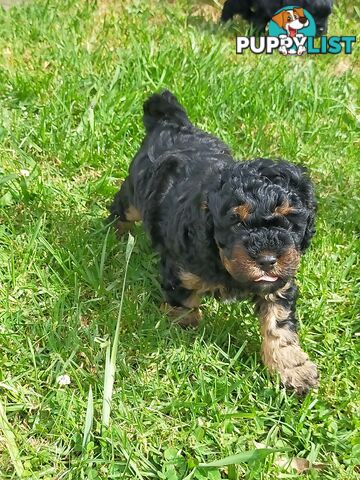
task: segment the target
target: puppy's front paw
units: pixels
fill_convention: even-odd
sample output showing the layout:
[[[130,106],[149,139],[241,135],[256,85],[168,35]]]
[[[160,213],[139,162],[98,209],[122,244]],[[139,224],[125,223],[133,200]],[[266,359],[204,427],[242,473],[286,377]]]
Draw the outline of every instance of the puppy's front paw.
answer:
[[[299,395],[303,395],[307,394],[309,390],[318,386],[318,382],[319,378],[317,370],[317,366],[307,358],[304,362],[302,359],[300,363],[289,367],[280,372],[280,377],[282,382],[285,387],[292,389]]]
[[[284,46],[280,46],[278,50],[280,54],[285,55],[287,55],[288,52],[286,47]]]
[[[299,395],[304,395],[312,388],[317,387],[318,383],[318,377],[317,368],[315,364],[311,362],[308,356],[301,348],[297,341],[293,339],[292,343],[282,342],[276,337],[270,337],[263,343],[262,354],[264,362],[268,367],[270,371],[278,372],[282,383],[285,387],[293,390]]]

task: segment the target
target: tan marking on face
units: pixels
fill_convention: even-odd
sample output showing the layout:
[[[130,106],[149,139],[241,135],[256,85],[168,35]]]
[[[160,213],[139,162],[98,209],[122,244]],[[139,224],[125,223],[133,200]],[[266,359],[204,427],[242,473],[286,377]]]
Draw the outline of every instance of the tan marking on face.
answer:
[[[261,352],[263,361],[270,371],[274,371],[278,372],[284,385],[293,388],[299,393],[306,391],[309,387],[317,385],[317,370],[315,364],[310,361],[308,355],[301,349],[297,334],[286,327],[279,328],[277,323],[287,319],[291,312],[278,303],[277,292],[271,295],[271,300],[266,298],[260,306],[260,312],[261,332],[263,339]],[[282,296],[285,292],[285,286],[279,292]]]
[[[237,245],[233,248],[231,258],[225,256],[222,249],[220,247],[219,250],[220,258],[225,268],[231,276],[233,276],[235,279],[241,277],[250,281],[254,281],[264,274],[263,270],[258,265],[248,254],[245,248]],[[279,278],[293,277],[297,271],[300,261],[300,253],[294,248],[290,248],[277,258],[277,261],[270,273],[274,276],[281,277]],[[272,254],[272,252],[268,252],[268,254]]]
[[[300,253],[294,248],[290,248],[284,252],[280,257],[278,257],[277,261],[272,271],[272,273],[276,276],[290,277],[294,276],[298,268],[300,261]]]
[[[251,207],[249,204],[245,203],[246,204],[242,204],[233,208],[233,212],[237,215],[238,215],[241,220],[244,221],[246,220],[249,215],[251,211]]]
[[[208,202],[204,201],[202,203],[201,201],[200,208],[202,210],[208,210]]]
[[[231,258],[227,258],[224,254],[222,249],[219,249],[220,255],[221,260],[225,268],[232,277],[236,278],[240,276],[248,280],[254,280],[260,277],[263,273],[254,260],[250,258],[246,251],[243,247],[236,245],[233,249]]]
[[[125,216],[127,221],[132,222],[140,221],[141,219],[141,215],[138,209],[135,207],[131,205],[130,205],[128,209],[125,212]]]
[[[290,206],[288,201],[286,201],[281,205],[276,207],[274,211],[275,216],[276,215],[280,215],[285,216],[295,212],[295,208]]]

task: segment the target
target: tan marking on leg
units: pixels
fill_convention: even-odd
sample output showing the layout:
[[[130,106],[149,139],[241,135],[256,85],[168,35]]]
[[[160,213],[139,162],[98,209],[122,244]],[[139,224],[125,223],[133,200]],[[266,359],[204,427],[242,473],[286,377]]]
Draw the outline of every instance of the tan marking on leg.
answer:
[[[129,222],[125,221],[124,222],[119,220],[119,221],[116,222],[115,225],[116,236],[119,238],[129,231],[131,228],[133,224],[133,222]]]
[[[131,205],[130,205],[128,209],[125,212],[125,216],[127,221],[131,222],[140,221],[141,219],[141,215],[138,209]]]
[[[140,221],[141,217],[140,213],[136,208],[131,205],[130,206],[125,212],[125,216],[127,221],[124,221],[118,220],[115,225],[116,233],[117,237],[119,238],[129,231],[135,221]]]
[[[260,309],[261,333],[263,337],[262,352],[262,357],[264,364],[268,367],[270,371],[275,371],[279,373],[282,383],[286,386],[295,389],[297,393],[301,394],[306,392],[312,387],[316,386],[318,382],[318,378],[316,365],[310,361],[308,356],[300,347],[297,334],[286,328],[278,328],[277,321],[287,320],[290,312],[280,305],[274,302],[265,302]]]
[[[181,271],[179,276],[183,287],[187,289],[196,291],[199,295],[203,294],[207,292],[213,292],[217,290],[223,290],[224,286],[220,284],[212,284],[207,282],[203,280],[198,276],[190,272]]]
[[[194,328],[197,327],[201,319],[201,312],[199,308],[192,309],[180,307],[172,307],[167,303],[163,303],[160,307],[161,311],[167,314],[173,323],[185,328],[192,327]]]
[[[220,284],[211,284],[202,280],[200,277],[190,272],[181,271],[179,276],[183,287],[188,290],[192,291],[191,295],[183,303],[184,306],[190,308],[198,307],[200,304],[202,295],[208,292],[209,293],[214,294],[216,291],[222,298],[227,298],[226,291],[224,286]]]
[[[180,273],[180,277],[183,287],[189,290],[197,290],[197,291],[201,290],[206,286],[205,284],[200,277],[190,272],[187,272],[183,271],[181,272]]]
[[[276,293],[268,294],[264,295],[264,299],[270,302],[276,302],[278,297],[279,298],[284,299],[287,291],[291,285],[291,282],[287,282],[284,287],[281,288],[276,291]]]
[[[194,308],[199,306],[201,301],[201,297],[199,296],[198,292],[194,291],[183,303],[184,306],[188,308]]]

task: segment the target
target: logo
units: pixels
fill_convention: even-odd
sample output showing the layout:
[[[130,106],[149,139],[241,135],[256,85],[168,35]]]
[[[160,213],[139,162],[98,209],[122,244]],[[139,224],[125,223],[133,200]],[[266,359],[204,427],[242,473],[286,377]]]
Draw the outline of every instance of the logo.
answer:
[[[274,15],[269,23],[269,36],[278,37],[281,41],[281,45],[278,50],[282,54],[302,55],[306,52],[306,48],[305,44],[308,37],[315,38],[316,26],[314,19],[307,11],[302,8],[294,7],[290,8],[288,7],[280,10]]]
[[[338,54],[342,52],[348,54],[352,54],[352,44],[356,42],[356,36],[321,36],[319,39],[319,44],[315,46],[316,24],[314,18],[308,11],[303,8],[295,6],[287,6],[275,12],[268,25],[268,36],[256,37],[236,37],[236,53],[241,54],[248,49],[256,54],[264,53],[271,54],[277,50],[280,54],[285,55],[324,54]]]

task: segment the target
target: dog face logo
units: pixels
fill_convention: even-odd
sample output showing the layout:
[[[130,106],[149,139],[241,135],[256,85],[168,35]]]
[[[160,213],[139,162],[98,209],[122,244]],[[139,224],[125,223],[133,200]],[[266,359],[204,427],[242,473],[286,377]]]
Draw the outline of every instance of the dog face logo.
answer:
[[[305,16],[303,8],[294,8],[290,10],[284,10],[273,16],[272,19],[278,26],[287,31],[289,37],[295,37],[298,31],[309,25],[309,21]]]
[[[306,45],[307,37],[311,36],[315,36],[316,28],[316,24],[311,14],[304,9],[296,6],[289,7],[286,7],[276,12],[269,23],[269,35],[279,37],[281,41],[279,52],[285,55],[303,55],[306,51]]]
[[[271,54],[278,52],[284,55],[323,54],[338,54],[342,52],[348,54],[352,54],[352,46],[356,41],[356,36],[330,36],[320,35],[320,33],[325,32],[326,24],[326,18],[322,11],[316,10],[315,18],[305,9],[295,5],[290,5],[280,9],[275,12],[268,24],[268,32],[266,36],[236,36],[236,53],[241,54],[248,49],[255,54]],[[318,33],[319,39],[319,43],[315,46],[315,38]],[[318,25],[314,22],[316,17]]]

